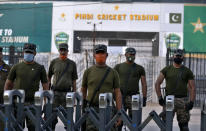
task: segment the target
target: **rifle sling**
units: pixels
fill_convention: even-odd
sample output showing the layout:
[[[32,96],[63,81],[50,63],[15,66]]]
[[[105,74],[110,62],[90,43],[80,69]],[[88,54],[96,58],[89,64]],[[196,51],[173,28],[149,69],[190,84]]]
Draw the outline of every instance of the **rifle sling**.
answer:
[[[92,106],[94,98],[95,97],[97,92],[99,91],[102,86],[103,83],[108,75],[110,71],[110,68],[108,67],[102,79],[98,85],[95,89],[95,90],[89,103],[89,107]]]
[[[55,86],[54,85],[52,90],[56,90],[55,89],[62,77],[65,73],[69,67],[69,61],[66,66],[60,76],[57,80]]]

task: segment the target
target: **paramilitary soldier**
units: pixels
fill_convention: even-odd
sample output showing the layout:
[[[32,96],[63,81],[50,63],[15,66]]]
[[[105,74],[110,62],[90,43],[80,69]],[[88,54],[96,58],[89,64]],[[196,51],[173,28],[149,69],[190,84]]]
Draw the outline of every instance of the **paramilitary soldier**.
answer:
[[[113,93],[113,94],[115,97],[116,102],[116,106],[117,110],[120,110],[122,105],[121,104],[121,94],[119,86],[120,86],[118,73],[114,70],[108,66],[106,65],[106,61],[108,54],[106,45],[105,45],[99,44],[101,45],[96,45],[94,49],[94,57],[97,63],[86,70],[85,71],[83,76],[82,85],[82,90],[84,102],[85,105],[87,100],[91,106],[92,107],[98,112],[98,103],[99,94],[102,93]],[[86,130],[89,131],[98,131],[98,127],[97,129],[92,123],[91,120],[87,119],[86,126]],[[116,124],[116,126],[119,126],[121,124],[121,120],[119,119]],[[95,94],[95,89],[96,91],[98,87],[100,88],[98,90]],[[100,86],[99,84],[102,80],[103,82]]]
[[[77,73],[76,63],[73,61],[67,58],[68,54],[68,45],[65,43],[61,43],[63,44],[59,44],[59,57],[51,61],[51,63],[49,68],[48,77],[50,83],[51,81],[52,76],[54,76],[53,80],[53,84],[51,87],[54,92],[54,99],[53,108],[55,108],[61,105],[66,108],[66,99],[65,99],[67,91],[68,92],[72,92],[70,91],[76,92],[76,79],[78,78]],[[52,126],[52,130],[55,130],[55,127],[58,121],[57,118],[53,121]]]
[[[183,65],[182,66],[183,56],[183,50],[177,49],[174,54],[173,58],[174,60],[173,64],[162,69],[158,78],[155,84],[156,92],[159,99],[159,103],[162,107],[163,105],[163,110],[165,110],[165,102],[161,94],[160,86],[164,79],[166,80],[166,95],[174,95],[175,99],[174,104],[174,113],[176,112],[178,124],[180,129],[180,131],[189,131],[188,124],[190,117],[189,111],[193,108],[193,104],[195,99],[195,89],[194,76],[191,70]],[[190,95],[188,98],[188,90]]]
[[[147,106],[146,105],[147,95],[147,86],[146,81],[145,72],[144,68],[140,65],[139,65],[134,62],[136,53],[136,49],[130,47],[125,50],[125,52],[126,62],[122,63],[116,65],[114,69],[118,72],[120,79],[120,87],[123,98],[123,106],[126,112],[127,108],[129,111],[129,115],[132,119],[131,101],[131,96],[137,94],[139,94],[139,80],[141,79],[142,88],[143,100],[143,107]],[[121,131],[122,127],[122,125],[117,129]]]
[[[3,56],[2,52],[3,48],[1,47],[0,47],[0,104],[3,104],[3,99],[4,85],[7,78],[8,74],[10,70],[10,66],[6,64],[5,63],[3,60]],[[0,120],[0,131],[3,131],[4,127],[3,121]],[[1,107],[0,109],[1,111]]]
[[[43,90],[48,90],[48,84],[46,72],[44,66],[39,64],[33,60],[36,54],[36,45],[34,44],[26,43],[28,44],[24,44],[24,58],[23,62],[21,62],[13,66],[9,74],[4,87],[5,90],[17,89],[21,89],[25,91],[25,105],[29,105],[34,104],[34,96],[35,92],[39,90],[39,86],[40,82],[41,81],[43,88]],[[26,117],[27,127],[29,131],[33,131],[35,130],[35,126],[34,125],[28,117]],[[24,122],[23,125],[21,126],[24,126]],[[34,112],[34,110],[31,111]]]

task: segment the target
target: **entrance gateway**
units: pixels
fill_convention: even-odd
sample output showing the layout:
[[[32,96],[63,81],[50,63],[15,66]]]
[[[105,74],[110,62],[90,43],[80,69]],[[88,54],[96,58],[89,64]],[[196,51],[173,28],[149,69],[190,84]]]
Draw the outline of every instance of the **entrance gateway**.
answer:
[[[100,44],[104,44],[108,46],[108,52],[111,54],[124,54],[124,49],[127,47],[133,47],[135,48],[137,52],[136,56],[149,56],[147,57],[154,56],[158,56],[159,54],[159,32],[122,32],[102,31],[94,32],[88,31],[74,31],[74,47],[73,49],[74,53],[82,53],[86,51],[87,49],[87,51],[92,53],[93,45]]]

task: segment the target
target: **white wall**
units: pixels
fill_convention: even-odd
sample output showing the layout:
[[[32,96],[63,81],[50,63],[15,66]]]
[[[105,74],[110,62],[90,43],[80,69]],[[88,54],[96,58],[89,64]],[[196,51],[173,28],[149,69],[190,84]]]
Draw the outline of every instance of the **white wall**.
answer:
[[[70,51],[72,54],[73,46],[73,30],[79,30],[92,31],[94,22],[96,25],[96,31],[114,31],[135,32],[160,32],[159,38],[160,38],[159,48],[159,52],[160,56],[165,56],[166,52],[166,47],[164,41],[165,33],[170,32],[176,32],[182,35],[183,29],[183,20],[184,4],[170,4],[148,3],[112,3],[90,2],[54,2],[53,14],[52,49],[52,53],[58,53],[55,45],[54,38],[55,34],[62,31],[69,34],[69,43]],[[182,22],[179,24],[169,24],[169,13],[181,13],[182,18]],[[151,19],[153,20],[132,20],[130,16],[132,14],[134,19],[136,13],[142,17],[142,15],[150,15],[154,16],[154,15],[158,16],[158,20]],[[99,20],[100,16],[107,15],[111,15],[116,15],[116,20]],[[83,19],[80,15],[86,14],[90,16],[88,19]],[[64,13],[65,15],[64,19],[60,16]],[[117,16],[120,15],[120,17]]]
[[[159,37],[160,38],[159,47],[159,55],[164,57],[165,55],[166,57],[166,46],[165,39],[168,34],[173,33],[174,33],[180,36],[181,37],[180,46],[179,48],[183,48],[183,31],[184,15],[184,4],[162,4],[161,7],[161,22],[160,26],[161,30]],[[172,23],[174,24],[169,23],[169,13],[180,13],[181,15],[181,23],[176,24]]]

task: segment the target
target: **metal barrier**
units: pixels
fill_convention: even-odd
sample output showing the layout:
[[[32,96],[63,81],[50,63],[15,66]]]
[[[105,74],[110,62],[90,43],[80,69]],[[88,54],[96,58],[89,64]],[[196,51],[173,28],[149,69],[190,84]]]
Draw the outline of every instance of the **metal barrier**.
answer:
[[[165,127],[166,125],[166,130],[168,131],[172,131],[173,123],[173,117],[174,103],[174,96],[172,95],[170,95],[166,97],[166,123]]]
[[[99,97],[99,114],[94,108],[90,107],[87,107],[85,110],[85,112],[79,120],[78,119],[74,125],[74,130],[79,130],[80,127],[83,122],[86,121],[87,116],[99,130],[100,131],[105,131],[105,130],[109,131],[111,127],[107,125],[107,124],[111,118],[112,112],[112,100],[113,98],[111,93],[103,93],[105,94],[100,94]]]
[[[49,105],[46,104],[50,110],[46,109],[47,111],[47,115],[49,115],[49,112],[52,113],[51,106],[53,99],[53,93],[50,91],[40,91],[35,93],[35,106],[33,105],[25,106],[24,104],[25,94],[23,90],[6,90],[8,91],[4,91],[4,103],[5,115],[1,110],[0,112],[0,116],[1,118],[4,122],[4,126],[5,126],[4,130],[7,131],[23,130],[24,121],[26,116],[30,119],[35,126],[35,130],[38,131],[43,130],[43,128],[41,126],[44,121],[41,116],[42,116],[42,109],[43,101],[45,98],[46,97],[48,101]],[[17,101],[13,101],[15,100],[14,97],[17,97]],[[15,103],[15,108],[14,106]]]
[[[39,92],[35,92],[35,101],[34,105],[24,106],[24,111],[25,117],[28,117],[32,122],[35,126],[35,131],[39,131],[44,130],[42,126],[41,125],[45,123],[45,121],[42,117],[42,110],[43,102],[45,99],[47,103],[44,105],[46,105],[45,108],[47,109],[45,109],[47,113],[45,113],[45,116],[51,115],[52,113],[53,94],[53,92],[51,91],[37,91]],[[48,125],[47,130],[51,130],[51,129]]]
[[[47,129],[49,125],[51,125],[53,120],[58,116],[64,125],[67,131],[74,131],[75,128],[79,128],[77,127],[75,127],[75,123],[78,123],[79,119],[80,117],[81,119],[81,113],[82,99],[82,95],[78,93],[70,92],[68,93],[67,93],[65,97],[66,97],[66,109],[63,108],[65,107],[60,106],[53,111],[51,115],[46,119],[42,126],[43,129]],[[76,101],[76,113],[75,118],[76,116],[76,120],[74,123],[73,116],[73,115],[75,103]],[[81,126],[81,123],[80,124]]]
[[[82,96],[82,94],[71,92],[73,93],[67,93],[66,97],[66,101],[67,105],[66,103],[67,112],[64,112],[68,114],[66,116],[67,121],[65,125],[67,127],[67,131],[74,131],[75,122],[77,122],[79,119],[80,117],[81,119],[81,113],[82,99],[83,101]],[[76,113],[75,118],[76,118],[74,123],[73,117],[74,107],[76,104]],[[62,110],[63,112],[63,107]]]
[[[139,94],[137,95],[133,95],[132,98],[132,117],[133,115],[132,119],[128,116],[124,110],[125,109],[121,109],[114,117],[111,121],[112,123],[113,121],[112,126],[114,123],[114,119],[115,121],[119,118],[123,119],[122,120],[127,126],[131,131],[136,131],[140,130],[139,127],[140,123],[141,125],[142,109],[142,98]]]
[[[36,118],[32,117],[31,113],[27,107],[28,114],[29,112],[28,116],[30,116],[30,118],[33,122],[34,124],[35,122],[35,130],[38,131],[42,130],[45,128],[41,127],[41,124],[44,124],[46,119],[52,114],[52,108],[53,100],[53,96],[54,96],[52,91],[37,91],[39,92],[35,92],[35,108],[36,106],[35,111],[35,117]],[[45,112],[45,121],[42,117],[42,113],[41,109],[43,104],[43,102],[45,99],[46,97]],[[50,130],[51,130],[51,124],[45,129]]]
[[[4,92],[4,112],[0,110],[0,119],[4,121],[5,131],[23,130],[22,122],[24,122],[24,118],[27,117],[30,119],[35,126],[35,131],[45,131],[43,130],[51,131],[51,125],[53,120],[57,117],[62,121],[67,131],[80,131],[82,123],[86,121],[87,118],[91,120],[96,127],[101,131],[110,131],[117,120],[120,118],[126,125],[131,131],[140,131],[144,129],[149,122],[153,119],[159,128],[163,131],[172,131],[173,127],[173,120],[174,100],[174,96],[166,96],[166,117],[165,121],[161,120],[160,116],[154,111],[150,112],[148,117],[141,123],[142,115],[142,97],[139,95],[132,95],[132,118],[129,117],[123,109],[119,110],[116,114],[113,114],[113,98],[111,93],[104,93],[99,95],[99,106],[98,110],[92,107],[88,107],[85,109],[85,113],[82,113],[82,94],[78,93],[70,92],[66,94],[66,109],[61,106],[52,111],[53,95],[53,91],[40,91],[35,93],[35,105],[24,106],[24,91],[20,90],[10,90]],[[206,131],[206,100],[202,100],[201,123],[201,131]],[[16,115],[14,115],[13,98],[15,95],[19,99],[17,100]],[[42,107],[45,100],[46,102],[44,106],[44,119],[42,116]],[[75,110],[75,116],[73,116]]]
[[[162,121],[159,115],[154,111],[150,112],[149,115],[139,127],[139,130],[141,130],[153,119],[158,126],[161,130],[162,131],[172,131],[173,121],[173,117],[174,101],[174,96],[172,96],[170,95],[166,97],[166,120],[164,123],[163,119]]]
[[[23,130],[22,126],[18,123],[22,123],[23,119],[23,112],[24,108],[23,110],[24,105],[23,105],[25,97],[25,95],[24,90],[6,90],[8,91],[4,91],[4,104],[5,114],[1,111],[0,110],[1,117],[4,121],[4,130],[7,131],[15,130],[15,128],[18,130]],[[13,107],[13,103],[14,103],[13,99],[16,95],[17,99],[17,103],[16,104],[17,108],[16,113],[16,118],[12,112],[14,112]]]
[[[202,99],[201,106],[201,131],[206,131],[206,99],[204,99],[203,101]]]

